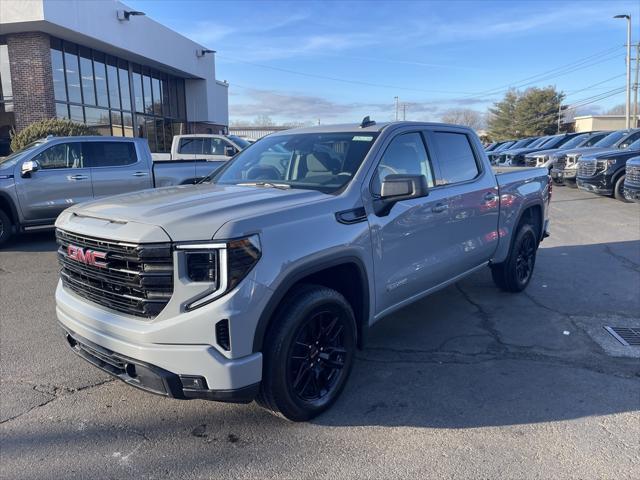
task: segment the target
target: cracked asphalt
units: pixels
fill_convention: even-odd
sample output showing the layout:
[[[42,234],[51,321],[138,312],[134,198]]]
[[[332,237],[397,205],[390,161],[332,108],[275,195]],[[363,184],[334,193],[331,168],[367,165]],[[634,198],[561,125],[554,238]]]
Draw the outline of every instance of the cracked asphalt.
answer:
[[[256,406],[170,400],[144,393],[111,379],[70,352],[55,321],[53,297],[57,274],[53,233],[22,235],[0,253],[0,477],[8,479],[55,478],[457,478],[638,478],[640,467],[640,347],[624,347],[603,330],[604,325],[640,327],[640,207],[566,188],[554,188],[551,214],[553,235],[542,243],[532,283],[524,294],[506,294],[495,289],[488,272],[481,272],[387,318],[374,327],[368,347],[361,352],[345,392],[332,410],[309,423],[293,424],[273,417]]]

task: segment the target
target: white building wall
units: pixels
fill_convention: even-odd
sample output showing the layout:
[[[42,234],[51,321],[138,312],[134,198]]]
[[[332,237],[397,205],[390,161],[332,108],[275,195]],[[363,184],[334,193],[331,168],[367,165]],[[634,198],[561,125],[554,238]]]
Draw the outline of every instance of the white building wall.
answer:
[[[189,121],[217,122],[219,118],[228,118],[228,111],[222,112],[217,111],[217,105],[227,105],[220,97],[222,91],[215,79],[215,58],[213,53],[199,57],[195,53],[205,47],[177,33],[146,16],[132,16],[129,21],[117,20],[117,10],[133,10],[123,3],[113,0],[0,0],[0,33],[11,33],[31,31],[40,31],[121,57],[182,76],[186,78],[187,113]]]

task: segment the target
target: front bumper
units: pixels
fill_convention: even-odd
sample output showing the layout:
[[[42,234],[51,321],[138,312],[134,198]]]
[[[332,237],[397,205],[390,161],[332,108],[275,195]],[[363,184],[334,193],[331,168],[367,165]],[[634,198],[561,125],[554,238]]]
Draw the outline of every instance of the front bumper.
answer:
[[[604,181],[601,176],[597,176],[592,178],[587,179],[583,178],[577,178],[576,181],[578,188],[583,190],[602,195],[611,195],[613,192],[613,188]]]
[[[566,181],[575,181],[576,177],[577,171],[576,169],[568,169],[562,170],[552,169],[550,174],[554,182],[558,184],[562,184]]]
[[[134,386],[156,393],[177,398],[206,398],[230,401],[246,401],[247,395],[242,390],[260,384],[262,373],[262,354],[258,352],[235,356],[232,352],[224,354],[212,345],[212,336],[214,322],[221,318],[228,318],[231,325],[232,344],[235,336],[236,344],[244,343],[247,333],[244,327],[248,327],[251,319],[242,315],[245,311],[254,317],[255,302],[246,302],[250,295],[242,287],[222,299],[192,312],[177,314],[163,320],[148,321],[119,314],[105,309],[82,298],[67,290],[59,283],[56,293],[56,315],[65,330],[78,344],[89,347],[76,352],[98,367]],[[148,385],[140,385],[120,370],[116,371],[104,365],[105,360],[112,358],[121,364],[131,363],[155,380]],[[201,377],[206,388],[202,395],[194,397],[191,392],[181,392],[182,377]],[[260,291],[258,287],[250,282],[245,282],[245,289]],[[235,303],[244,301],[245,309],[241,314]]]
[[[239,403],[250,403],[256,396],[259,389],[259,383],[231,390],[211,390],[203,377],[191,375],[179,375],[154,365],[116,353],[93,343],[64,327],[68,344],[77,355],[100,369],[132,386],[151,393],[178,399],[203,399],[217,401]]]
[[[624,196],[627,200],[635,202],[640,203],[640,186],[630,186],[626,184],[625,183],[624,190]]]

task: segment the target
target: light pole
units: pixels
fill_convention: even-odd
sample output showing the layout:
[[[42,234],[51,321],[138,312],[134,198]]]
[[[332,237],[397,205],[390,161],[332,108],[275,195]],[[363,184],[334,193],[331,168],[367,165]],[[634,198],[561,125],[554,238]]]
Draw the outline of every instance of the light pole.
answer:
[[[399,109],[399,97],[397,96],[394,97],[395,101],[395,120],[398,121]]]
[[[621,19],[623,18],[627,20],[627,40],[626,67],[627,89],[626,102],[626,129],[631,128],[630,108],[631,100],[631,33],[631,16],[627,14],[613,16],[613,18]]]

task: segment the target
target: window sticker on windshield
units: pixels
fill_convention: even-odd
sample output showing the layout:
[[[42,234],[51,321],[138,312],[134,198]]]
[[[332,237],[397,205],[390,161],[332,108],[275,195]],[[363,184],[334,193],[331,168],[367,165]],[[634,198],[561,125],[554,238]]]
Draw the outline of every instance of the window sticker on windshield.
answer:
[[[364,141],[368,142],[372,140],[373,138],[373,136],[354,136],[352,139],[352,141]]]

